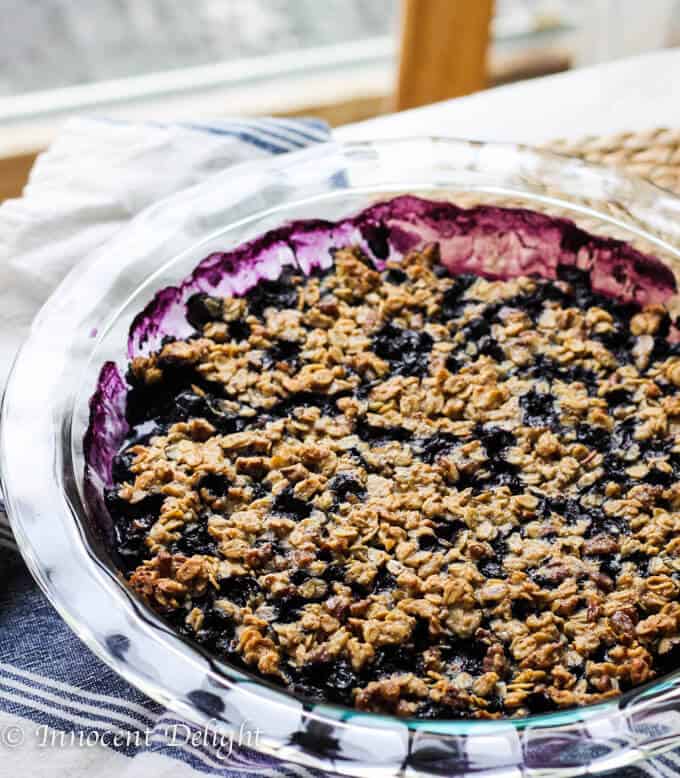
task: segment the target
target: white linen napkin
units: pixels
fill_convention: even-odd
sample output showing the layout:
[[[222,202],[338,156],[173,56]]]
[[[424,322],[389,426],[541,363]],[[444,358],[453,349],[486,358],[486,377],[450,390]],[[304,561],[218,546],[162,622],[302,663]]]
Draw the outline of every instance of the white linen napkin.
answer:
[[[328,133],[324,123],[316,120],[259,120],[214,122],[207,125],[164,125],[153,123],[128,123],[97,119],[81,118],[68,121],[50,148],[38,157],[22,197],[0,204],[0,387],[4,384],[14,352],[27,331],[34,314],[69,270],[78,262],[103,243],[145,207],[230,166],[298,148],[327,139]]]

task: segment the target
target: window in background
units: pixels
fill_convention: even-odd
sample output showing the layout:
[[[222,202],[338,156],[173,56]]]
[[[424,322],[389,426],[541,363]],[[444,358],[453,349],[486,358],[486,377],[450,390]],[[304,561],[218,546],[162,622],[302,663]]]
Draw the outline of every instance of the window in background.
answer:
[[[0,0],[2,18],[13,20],[0,31],[0,94],[13,95],[206,65],[308,50],[312,48],[347,44],[391,35],[396,20],[397,0],[195,0],[185,3],[174,0],[89,0],[85,3],[76,3],[71,0]]]
[[[330,121],[348,121],[389,109],[396,72],[400,0],[194,0],[190,3],[166,0],[0,0],[1,18],[13,20],[0,28],[0,126],[40,121],[80,111],[104,111],[113,116],[193,117],[226,113],[255,114],[329,110]],[[678,42],[679,0],[496,0],[489,83],[494,84],[561,70],[572,64],[586,64]],[[354,108],[333,112],[333,106],[349,104]],[[427,10],[429,0],[419,0]],[[478,0],[454,0],[462,4]]]
[[[113,116],[134,115],[137,104],[146,116],[186,118],[218,113],[280,113],[364,94],[386,94],[394,62],[399,0],[192,0],[191,4],[169,0],[89,0],[86,4],[67,0],[0,0],[0,12],[14,23],[0,29],[0,123],[21,122],[86,110],[105,110]]]

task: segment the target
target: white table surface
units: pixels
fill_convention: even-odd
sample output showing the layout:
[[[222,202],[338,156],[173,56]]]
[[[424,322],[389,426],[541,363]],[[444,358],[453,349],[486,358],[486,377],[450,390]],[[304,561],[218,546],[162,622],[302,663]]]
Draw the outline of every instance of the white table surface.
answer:
[[[587,135],[606,135],[623,131],[638,131],[661,127],[680,128],[680,48],[676,48],[488,90],[472,95],[339,128],[335,136],[342,140],[404,136],[418,134],[443,135],[474,139],[540,143],[559,138],[577,139]]]

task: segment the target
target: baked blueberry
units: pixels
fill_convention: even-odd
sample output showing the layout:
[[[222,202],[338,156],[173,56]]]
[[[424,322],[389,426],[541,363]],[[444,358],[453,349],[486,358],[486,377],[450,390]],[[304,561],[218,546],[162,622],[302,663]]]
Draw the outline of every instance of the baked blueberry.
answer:
[[[520,398],[519,403],[523,411],[522,419],[525,424],[532,427],[543,427],[552,428],[559,424],[559,418],[554,403],[554,397],[549,393],[532,389]]]
[[[453,284],[444,292],[441,307],[441,319],[447,321],[460,315],[461,311],[461,302],[465,293],[476,281],[476,277],[470,274],[465,274],[457,276],[454,280]]]
[[[210,534],[208,530],[206,521],[199,521],[195,523],[187,525],[183,528],[180,539],[171,544],[170,549],[172,553],[186,554],[190,556],[196,554],[217,556],[217,545],[214,539]]]
[[[310,515],[313,506],[309,503],[295,496],[294,491],[292,487],[288,487],[277,495],[274,499],[272,507],[273,512],[287,516],[297,520],[304,519]]]
[[[389,268],[385,273],[384,277],[386,282],[394,285],[398,285],[402,284],[406,281],[408,277],[404,271],[398,268]]]
[[[276,366],[278,362],[287,362],[295,368],[298,363],[298,357],[300,353],[300,346],[298,342],[282,339],[276,341],[265,353],[265,365],[268,367]]]
[[[427,372],[429,365],[429,356],[434,342],[432,338],[427,332],[404,329],[396,326],[388,322],[373,338],[373,349],[379,357],[390,362],[393,373],[403,375],[422,375]]]
[[[223,300],[203,293],[199,293],[192,295],[186,302],[187,320],[195,329],[202,332],[204,325],[210,322],[222,320],[223,311]]]
[[[263,318],[265,311],[269,308],[278,310],[295,308],[298,300],[298,293],[295,272],[286,268],[276,280],[261,280],[247,292],[245,296],[251,313],[259,318]]]
[[[360,500],[365,497],[366,491],[360,480],[350,472],[341,472],[333,478],[330,484],[330,488],[334,493],[338,503],[346,502],[349,495],[353,495]]]
[[[437,433],[428,438],[417,441],[415,450],[422,460],[428,464],[434,464],[439,457],[448,455],[460,442],[458,438],[449,433]]]
[[[444,540],[450,543],[455,541],[459,534],[468,528],[466,523],[459,519],[450,519],[447,517],[439,517],[433,520],[434,525],[433,527],[435,534],[439,539]]]
[[[250,599],[258,595],[260,591],[260,587],[255,577],[242,575],[243,576],[233,576],[220,580],[219,585],[220,596],[225,598],[240,606],[245,606]]]

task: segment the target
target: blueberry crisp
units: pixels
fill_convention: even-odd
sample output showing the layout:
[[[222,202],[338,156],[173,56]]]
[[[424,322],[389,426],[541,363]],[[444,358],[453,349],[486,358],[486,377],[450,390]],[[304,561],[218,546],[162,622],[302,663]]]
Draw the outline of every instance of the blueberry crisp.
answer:
[[[563,266],[554,280],[522,276],[507,281],[447,273],[432,245],[378,269],[358,248],[338,249],[331,268],[306,275],[289,268],[238,297],[192,296],[185,307],[192,336],[165,339],[160,347],[129,362],[126,410],[129,435],[113,461],[113,483],[105,497],[115,528],[117,557],[130,585],[179,631],[219,657],[313,701],[339,703],[367,711],[426,718],[484,718],[515,717],[602,701],[680,666],[680,393],[680,351],[665,307],[628,305],[592,291],[589,272]]]

